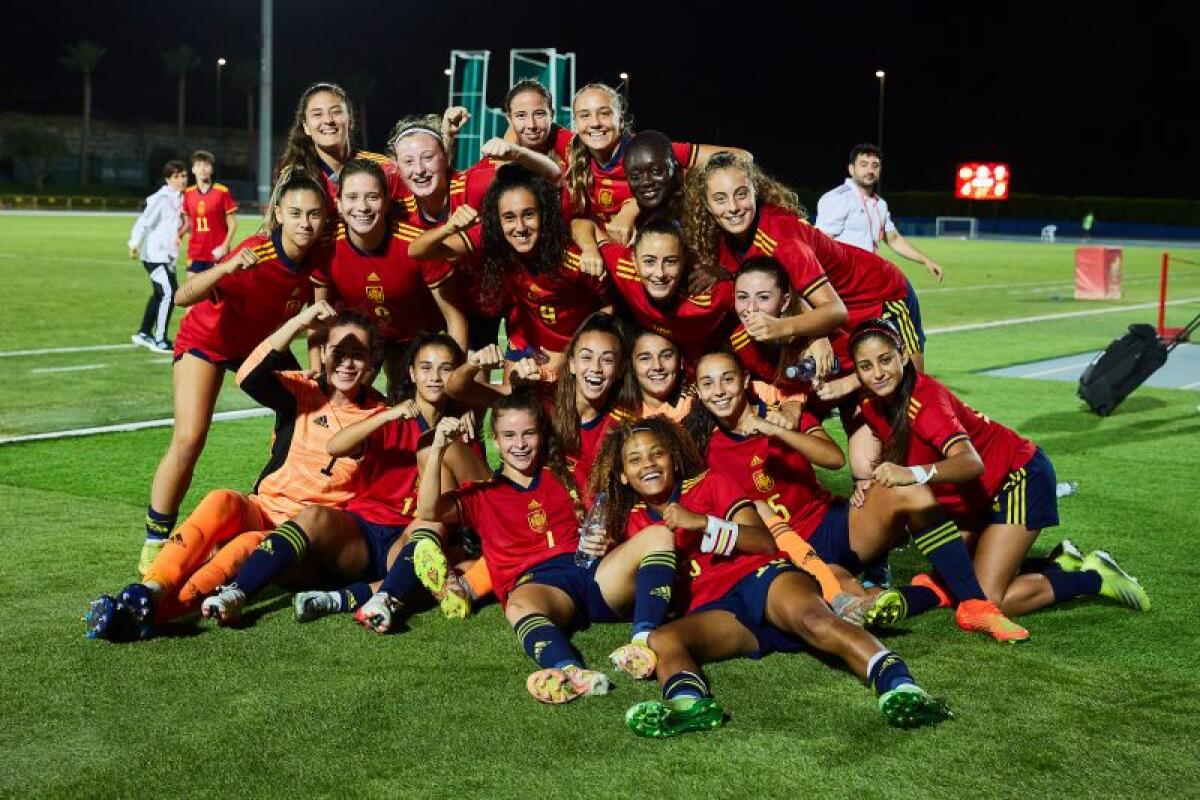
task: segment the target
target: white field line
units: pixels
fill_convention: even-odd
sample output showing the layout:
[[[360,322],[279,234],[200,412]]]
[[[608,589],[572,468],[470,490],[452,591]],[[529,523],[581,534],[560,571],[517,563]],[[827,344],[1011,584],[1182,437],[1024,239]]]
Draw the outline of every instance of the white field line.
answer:
[[[102,364],[89,364],[63,367],[41,368],[35,368],[30,370],[31,373],[38,374],[61,373],[66,372],[92,370],[104,368],[108,365]]]
[[[0,358],[9,357],[15,357],[32,356],[50,354],[92,352],[135,348],[137,345],[130,344],[116,344],[94,345],[67,347],[59,347],[10,351],[0,351]]]
[[[926,329],[926,335],[962,332],[1058,320],[1157,308],[1159,302],[1151,302],[1126,306],[1095,309],[992,321]],[[1200,302],[1200,296],[1169,301],[1165,305],[1170,306]]]
[[[963,292],[989,290],[1006,290],[1010,294],[1019,294],[1025,292],[1037,293],[1058,288],[1074,288],[1074,280],[1060,280],[1052,282],[1018,282],[987,284],[978,284],[962,286],[938,286],[920,289],[916,292],[919,298],[931,293],[948,292]],[[1124,284],[1137,284],[1160,280],[1159,276],[1141,276],[1124,279]]]
[[[1073,363],[1066,365],[1048,369],[1031,372],[1025,372],[1013,377],[1030,378],[1036,378],[1061,372],[1065,372],[1084,367],[1091,363],[1092,359],[1086,361]]]
[[[161,419],[96,427],[67,430],[0,438],[0,445],[23,442],[75,437],[99,434],[126,432],[158,427],[169,427],[173,425],[173,418]],[[213,422],[268,416],[273,413],[269,409],[256,408],[215,413],[213,417]]]

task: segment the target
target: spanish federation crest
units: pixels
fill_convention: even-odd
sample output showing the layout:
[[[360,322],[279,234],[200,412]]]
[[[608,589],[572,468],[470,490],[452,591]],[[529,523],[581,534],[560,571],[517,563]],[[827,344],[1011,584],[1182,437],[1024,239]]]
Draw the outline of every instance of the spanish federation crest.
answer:
[[[385,300],[385,295],[383,287],[380,285],[368,285],[366,288],[366,295],[369,300],[377,304],[383,304]]]
[[[612,205],[613,199],[613,194],[611,190],[607,189],[602,189],[598,195],[599,205],[606,208]]]
[[[537,500],[533,500],[529,502],[527,518],[530,529],[537,533],[541,534],[545,533],[548,521],[546,511]]]
[[[771,492],[775,485],[773,479],[763,470],[758,470],[753,473],[753,480],[755,485],[759,492],[766,493]]]

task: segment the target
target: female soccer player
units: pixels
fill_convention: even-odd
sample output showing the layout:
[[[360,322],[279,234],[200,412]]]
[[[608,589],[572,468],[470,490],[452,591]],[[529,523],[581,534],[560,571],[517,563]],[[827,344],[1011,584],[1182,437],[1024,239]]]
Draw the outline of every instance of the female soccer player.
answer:
[[[268,532],[312,504],[336,505],[352,498],[360,461],[352,458],[330,458],[326,451],[327,441],[345,427],[381,411],[384,398],[367,385],[377,333],[369,319],[353,311],[337,315],[327,303],[316,303],[297,314],[252,351],[237,373],[238,383],[252,398],[277,413],[270,459],[251,494],[221,489],[207,494],[149,566],[143,581],[126,587],[115,597],[103,595],[93,603],[88,615],[88,637],[118,640],[149,637],[156,624],[196,608],[196,603],[230,577]],[[289,346],[305,329],[326,329],[326,343],[321,349],[322,377],[315,380],[296,370]]]
[[[329,82],[316,82],[307,87],[301,95],[287,137],[285,149],[277,164],[276,173],[283,178],[292,168],[301,167],[309,175],[322,177],[331,217],[338,213],[334,203],[339,191],[338,177],[344,165],[355,158],[377,162],[389,175],[389,183],[394,183],[394,167],[385,155],[360,149],[354,146],[355,124],[353,105],[343,87]]]
[[[170,444],[154,475],[145,523],[146,537],[138,569],[143,575],[175,525],[178,508],[190,484],[193,470],[203,449],[225,369],[235,370],[257,345],[312,298],[309,274],[329,254],[317,245],[325,224],[326,197],[320,184],[302,170],[293,170],[278,184],[273,195],[270,229],[245,239],[230,257],[211,269],[193,275],[175,294],[175,305],[189,308],[176,335],[174,354],[174,426]]]
[[[1150,602],[1145,590],[1104,551],[1097,550],[1082,558],[1070,554],[1048,562],[1040,572],[1019,574],[1022,563],[1041,529],[1058,525],[1055,471],[1049,459],[1038,446],[966,405],[938,381],[915,370],[899,331],[885,320],[870,320],[859,325],[852,334],[851,348],[864,393],[859,406],[879,445],[871,480],[886,487],[928,484],[954,521],[913,539],[922,552],[940,540],[961,535],[955,521],[965,530],[974,553],[975,570],[988,599],[1008,614],[1017,615],[1076,597],[1098,594],[1121,601],[1135,610],[1149,610]],[[884,624],[950,603],[950,599],[932,580],[924,584],[881,593],[867,619]],[[960,603],[956,616],[961,627],[967,615]]]
[[[330,268],[316,270],[311,277],[317,299],[330,301],[339,307],[358,309],[374,317],[379,324],[389,388],[397,386],[403,378],[398,365],[409,341],[421,333],[445,330],[463,348],[467,343],[467,323],[457,288],[452,284],[453,266],[443,261],[417,261],[409,256],[409,244],[420,232],[393,217],[384,169],[375,161],[354,158],[340,172],[337,206],[341,218]]]
[[[465,202],[465,174],[451,170],[451,161],[441,123],[436,115],[405,117],[396,123],[388,140],[388,148],[400,179],[399,185],[393,188],[401,221],[421,230],[429,230],[446,222],[453,210]]]
[[[610,495],[609,530],[623,530],[631,543],[648,534],[672,538],[684,568],[687,615],[651,633],[647,643],[657,656],[657,672],[664,699],[636,704],[626,714],[627,725],[638,735],[658,737],[718,727],[724,722],[724,711],[710,695],[699,664],[741,656],[758,658],[775,651],[794,652],[806,645],[836,656],[878,693],[878,706],[890,724],[906,727],[925,724],[949,717],[949,711],[916,684],[902,660],[862,629],[838,619],[822,599],[816,580],[781,556],[753,504],[731,480],[715,470],[703,470],[699,455],[679,427],[659,417],[623,425],[606,441],[592,487]]]
[[[605,84],[593,83],[580,88],[573,97],[574,136],[565,152],[558,153],[567,165],[566,180],[575,212],[604,226],[609,238],[626,245],[631,239],[639,210],[630,190],[623,163],[624,152],[633,134],[621,94]],[[673,143],[676,160],[684,171],[704,165],[716,152],[731,151],[749,160],[750,154],[743,150],[709,145]]]
[[[574,478],[553,435],[539,399],[524,390],[500,398],[493,409],[492,430],[502,464],[494,479],[449,491],[437,479],[448,443],[463,430],[453,418],[444,418],[437,428],[419,492],[418,513],[423,519],[466,523],[478,532],[497,596],[527,655],[542,668],[527,679],[527,690],[542,703],[563,703],[588,694],[604,694],[609,690],[608,678],[601,672],[588,669],[562,630],[590,622],[615,621],[633,614],[633,641],[610,656],[624,669],[642,675],[652,674],[655,661],[643,642],[666,617],[675,569],[674,548],[667,531],[615,545],[592,536],[585,546],[597,558],[588,568],[575,564],[582,504]]]
[[[660,415],[676,421],[682,420],[692,408],[695,398],[694,388],[687,385],[678,348],[672,340],[654,331],[641,329],[633,334],[630,352],[633,371],[639,387],[641,402],[641,418]]]
[[[499,168],[478,215],[469,205],[457,208],[447,223],[418,237],[408,250],[415,259],[453,259],[469,255],[481,262],[477,275],[471,276],[469,294],[479,311],[494,317],[506,312],[510,362],[525,357],[536,357],[556,368],[562,363],[562,353],[575,330],[588,315],[605,305],[606,282],[580,271],[578,248],[572,243],[556,199],[555,187],[515,164]]]

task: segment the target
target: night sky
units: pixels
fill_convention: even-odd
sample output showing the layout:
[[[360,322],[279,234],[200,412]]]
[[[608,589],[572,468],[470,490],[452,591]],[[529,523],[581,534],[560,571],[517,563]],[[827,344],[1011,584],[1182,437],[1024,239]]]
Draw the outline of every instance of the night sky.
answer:
[[[953,165],[962,159],[1009,161],[1014,171],[1014,191],[1045,194],[1193,197],[1197,174],[1195,150],[1200,74],[1194,27],[1179,11],[1146,3],[1126,4],[1124,14],[1042,5],[961,4],[953,14],[899,3],[881,8],[862,3],[829,3],[836,11],[812,11],[813,3],[765,4],[754,14],[750,3],[728,3],[717,17],[697,17],[692,3],[576,4],[475,2],[438,0],[345,3],[275,0],[275,133],[287,127],[300,89],[317,78],[348,82],[355,73],[373,74],[379,81],[368,107],[368,146],[380,150],[388,128],[399,115],[444,108],[450,49],[491,49],[492,103],[499,104],[511,47],[552,47],[577,53],[577,82],[600,80],[616,85],[621,70],[632,74],[632,111],[639,129],[658,128],[677,140],[747,146],[768,169],[795,185],[819,188],[841,181],[850,145],[875,139],[878,89],[875,69],[886,69],[885,186],[886,190],[952,189]],[[6,36],[0,110],[78,114],[81,82],[57,60],[68,43],[86,37],[109,47],[94,79],[97,117],[172,122],[176,92],[159,53],[185,41],[205,58],[189,82],[189,122],[215,123],[215,58],[257,61],[259,10],[258,0],[194,0],[186,2],[26,3],[20,9],[32,35]],[[245,125],[245,98],[236,90],[227,67],[223,84],[223,118],[227,130]],[[340,19],[321,12],[340,8]]]

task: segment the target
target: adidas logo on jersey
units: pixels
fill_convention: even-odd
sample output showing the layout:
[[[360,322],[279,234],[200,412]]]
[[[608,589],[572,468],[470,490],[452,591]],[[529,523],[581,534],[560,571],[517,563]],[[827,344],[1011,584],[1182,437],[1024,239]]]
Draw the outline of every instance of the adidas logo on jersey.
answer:
[[[327,429],[330,427],[327,415],[320,415],[314,419],[314,424]]]

